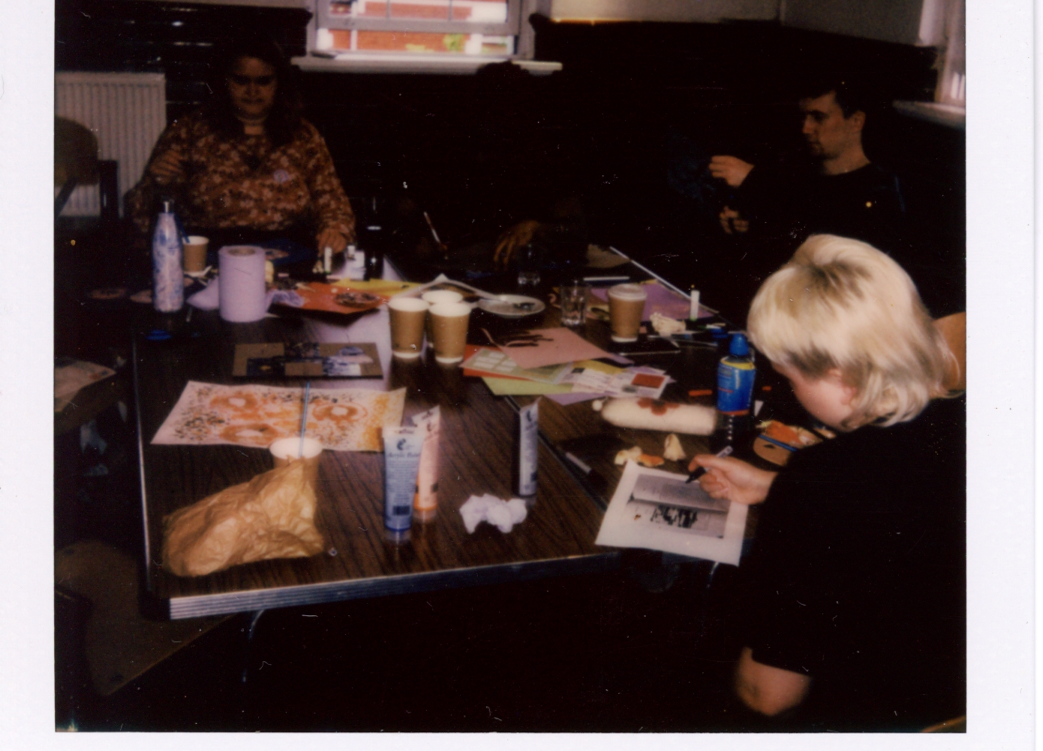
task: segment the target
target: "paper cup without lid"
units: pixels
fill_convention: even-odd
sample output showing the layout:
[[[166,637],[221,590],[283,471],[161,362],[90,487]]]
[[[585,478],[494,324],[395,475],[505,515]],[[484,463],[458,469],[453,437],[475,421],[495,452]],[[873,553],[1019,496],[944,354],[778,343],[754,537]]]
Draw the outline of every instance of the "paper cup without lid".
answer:
[[[647,292],[638,284],[621,284],[611,287],[608,291],[608,296],[610,317],[611,335],[612,340],[618,342],[629,342],[636,341],[643,316],[644,305],[647,298]]]
[[[188,237],[186,242],[183,246],[183,269],[186,273],[193,274],[201,272],[206,268],[206,261],[209,242],[207,237],[194,235]]]
[[[403,359],[417,359],[422,351],[427,312],[430,306],[425,300],[410,297],[391,298],[388,303],[393,357]]]
[[[293,436],[277,440],[270,445],[269,450],[272,455],[275,467],[285,466],[294,461],[302,460],[306,462],[305,474],[315,488],[317,488],[319,463],[324,446],[316,439],[305,437],[303,441],[303,457],[300,453],[302,440],[300,436]]]
[[[443,364],[454,364],[462,361],[465,350],[469,319],[471,307],[464,302],[437,303],[430,308],[432,341],[435,351],[436,361]]]

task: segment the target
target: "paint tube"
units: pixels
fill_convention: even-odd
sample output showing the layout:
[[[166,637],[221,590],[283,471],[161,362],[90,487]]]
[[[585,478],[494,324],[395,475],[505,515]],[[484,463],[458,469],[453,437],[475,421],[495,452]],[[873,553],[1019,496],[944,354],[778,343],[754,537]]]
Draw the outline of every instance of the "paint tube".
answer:
[[[385,529],[397,540],[404,538],[412,523],[413,500],[416,492],[416,482],[424,436],[417,428],[384,426],[383,430],[385,461],[385,510],[384,517]]]
[[[423,445],[420,458],[417,482],[417,490],[414,500],[414,514],[419,521],[426,522],[433,520],[437,514],[438,494],[438,469],[440,454],[440,410],[438,406],[413,417],[413,423],[423,436]]]
[[[517,443],[515,466],[515,490],[518,495],[524,497],[536,496],[537,488],[538,413],[539,398],[531,404],[519,410],[517,418]]]

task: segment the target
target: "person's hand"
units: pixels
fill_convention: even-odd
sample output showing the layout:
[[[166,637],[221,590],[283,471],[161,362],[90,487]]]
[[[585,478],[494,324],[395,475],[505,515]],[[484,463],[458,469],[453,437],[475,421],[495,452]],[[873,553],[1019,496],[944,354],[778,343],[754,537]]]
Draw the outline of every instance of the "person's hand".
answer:
[[[326,246],[332,248],[333,252],[338,254],[344,251],[347,246],[347,238],[337,230],[328,228],[321,231],[317,236],[317,244],[320,254],[321,254]]]
[[[148,168],[149,173],[159,185],[166,185],[184,176],[184,157],[179,151],[173,149],[160,155],[152,161]]]
[[[749,220],[742,218],[740,213],[736,210],[726,206],[722,210],[719,215],[719,220],[723,231],[727,234],[745,234],[749,229]]]
[[[710,161],[709,166],[711,174],[714,178],[723,179],[729,186],[736,188],[740,186],[754,167],[754,165],[732,156],[713,156]]]
[[[498,239],[493,259],[495,264],[502,267],[507,267],[517,249],[530,242],[540,225],[539,221],[531,220],[526,220],[514,225],[503,232]]]
[[[693,457],[689,465],[690,472],[699,467],[707,468],[707,473],[699,480],[702,487],[712,498],[721,498],[746,505],[758,504],[764,501],[773,482],[778,473],[759,469],[744,461],[729,457],[719,457],[708,454],[701,454]]]

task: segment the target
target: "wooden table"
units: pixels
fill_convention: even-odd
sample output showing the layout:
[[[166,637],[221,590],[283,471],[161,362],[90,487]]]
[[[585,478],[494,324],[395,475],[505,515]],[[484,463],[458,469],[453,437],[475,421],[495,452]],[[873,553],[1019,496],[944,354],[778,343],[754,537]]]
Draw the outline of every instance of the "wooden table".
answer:
[[[135,335],[134,358],[146,544],[148,591],[168,616],[175,619],[548,576],[609,570],[619,567],[620,550],[594,546],[604,509],[621,472],[608,454],[589,462],[602,481],[594,482],[567,459],[560,443],[608,433],[655,454],[662,454],[663,433],[619,429],[605,424],[587,402],[564,407],[544,398],[540,412],[539,493],[527,519],[506,535],[486,523],[468,535],[458,509],[470,496],[489,493],[502,498],[512,498],[510,466],[515,445],[513,430],[516,407],[531,398],[495,398],[479,379],[463,377],[460,369],[437,366],[430,351],[418,361],[400,361],[389,358],[387,312],[383,309],[355,318],[287,313],[252,324],[228,324],[214,312],[165,319],[173,338],[157,342]],[[236,382],[231,375],[234,348],[237,343],[296,342],[377,342],[385,377],[378,381],[324,379],[312,384],[327,388],[407,388],[405,418],[439,405],[443,428],[438,517],[429,524],[414,523],[408,544],[387,543],[383,526],[383,453],[325,452],[321,458],[317,524],[326,541],[327,552],[308,558],[274,560],[242,565],[206,576],[181,578],[164,571],[160,565],[163,516],[272,468],[267,450],[230,446],[171,446],[149,444],[189,380],[224,384]],[[717,356],[711,349],[688,349],[659,361],[680,380],[669,387],[666,398],[688,401],[687,388],[710,388]],[[477,311],[470,328],[540,328],[559,325],[558,311],[550,305],[544,315],[507,322]],[[608,345],[607,324],[590,320],[579,332],[597,344]],[[705,438],[682,437],[687,454],[706,450]],[[265,382],[304,387],[302,379]]]
[[[238,566],[203,577],[183,578],[166,573],[160,566],[163,516],[272,467],[267,450],[227,446],[168,446],[149,443],[189,380],[231,384],[232,354],[236,343],[271,341],[360,341],[353,325],[290,315],[250,324],[227,324],[215,313],[194,313],[191,325],[178,318],[170,340],[155,343],[137,336],[134,355],[145,524],[148,591],[176,618],[246,611],[544,576],[605,570],[618,566],[618,551],[594,546],[602,515],[600,508],[545,444],[539,448],[540,485],[536,501],[526,520],[507,535],[484,523],[469,535],[457,510],[473,494],[511,498],[510,480],[514,411],[507,401],[493,397],[478,379],[464,379],[459,368],[441,368],[430,357],[410,363],[391,361],[376,388],[407,388],[405,417],[440,405],[443,428],[439,514],[431,524],[414,523],[410,542],[401,546],[385,542],[383,523],[383,453],[324,452],[321,462],[317,525],[327,542],[327,552],[310,558],[275,560]],[[322,380],[322,387],[359,387],[359,381]],[[281,385],[301,385],[302,381],[280,381]]]

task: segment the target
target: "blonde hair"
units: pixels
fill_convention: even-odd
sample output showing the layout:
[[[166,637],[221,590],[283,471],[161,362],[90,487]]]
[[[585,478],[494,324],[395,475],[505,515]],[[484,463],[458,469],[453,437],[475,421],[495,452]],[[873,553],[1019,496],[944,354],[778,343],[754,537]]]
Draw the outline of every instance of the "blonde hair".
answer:
[[[870,423],[886,426],[916,418],[932,398],[947,394],[944,384],[947,364],[953,357],[942,335],[935,329],[910,277],[893,259],[864,242],[830,235],[814,235],[799,247],[791,260],[764,281],[752,303],[747,322],[751,340],[770,361],[795,368],[812,381],[822,378],[832,369],[838,369],[845,384],[857,390],[851,404],[853,412],[842,427],[851,429]]]

